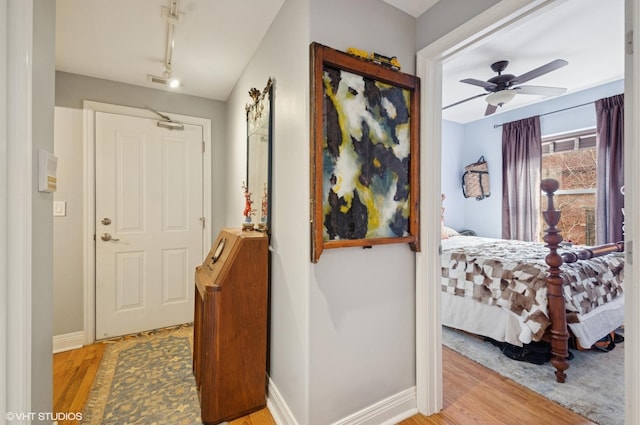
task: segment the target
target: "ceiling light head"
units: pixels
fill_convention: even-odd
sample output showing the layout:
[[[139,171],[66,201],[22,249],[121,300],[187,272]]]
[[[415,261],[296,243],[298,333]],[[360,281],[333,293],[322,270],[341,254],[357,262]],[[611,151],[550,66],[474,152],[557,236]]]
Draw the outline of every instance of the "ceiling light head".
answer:
[[[165,76],[161,76],[149,74],[147,76],[148,81],[153,83],[165,85],[167,84],[167,79]]]
[[[516,90],[503,90],[494,92],[488,95],[485,99],[488,104],[495,106],[501,106],[507,103],[513,99],[516,94]]]
[[[170,88],[174,89],[180,87],[181,83],[180,79],[177,78],[172,76],[172,69],[171,65],[167,62],[165,69],[164,75],[166,78],[166,85]]]
[[[148,81],[155,83],[164,85],[170,88],[175,89],[181,87],[182,84],[180,79],[172,76],[171,68],[167,67],[161,76],[159,76],[148,74]]]
[[[148,74],[148,81],[154,83],[164,85],[171,88],[177,88],[181,87],[181,81],[174,77],[169,77],[165,75],[159,76]]]

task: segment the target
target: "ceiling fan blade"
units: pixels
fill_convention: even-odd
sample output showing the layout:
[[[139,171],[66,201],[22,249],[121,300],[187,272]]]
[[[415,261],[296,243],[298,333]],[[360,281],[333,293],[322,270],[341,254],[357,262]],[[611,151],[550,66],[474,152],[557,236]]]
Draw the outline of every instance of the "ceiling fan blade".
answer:
[[[560,68],[569,64],[567,61],[561,59],[557,59],[548,63],[516,77],[513,81],[513,84],[517,83],[519,84],[523,83]]]
[[[485,112],[485,116],[486,116],[493,114],[497,110],[497,106],[489,104],[488,104],[486,109]]]
[[[565,88],[556,87],[536,86],[527,85],[525,86],[519,86],[514,89],[518,89],[518,94],[536,95],[545,96],[558,96],[563,94],[568,90]]]
[[[446,106],[442,108],[443,110],[460,104],[476,98],[482,97],[487,95],[489,93],[481,93],[483,94],[476,95],[462,100]]]
[[[478,86],[482,87],[489,90],[495,89],[498,86],[494,83],[470,78],[461,80],[459,81],[461,82]]]

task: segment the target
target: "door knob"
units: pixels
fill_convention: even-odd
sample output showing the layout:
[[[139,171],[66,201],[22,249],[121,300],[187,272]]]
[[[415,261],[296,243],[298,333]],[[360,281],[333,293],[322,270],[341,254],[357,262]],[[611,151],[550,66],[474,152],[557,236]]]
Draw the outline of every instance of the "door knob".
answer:
[[[108,233],[104,233],[101,235],[101,239],[104,241],[119,241],[119,239],[112,238],[112,236]]]

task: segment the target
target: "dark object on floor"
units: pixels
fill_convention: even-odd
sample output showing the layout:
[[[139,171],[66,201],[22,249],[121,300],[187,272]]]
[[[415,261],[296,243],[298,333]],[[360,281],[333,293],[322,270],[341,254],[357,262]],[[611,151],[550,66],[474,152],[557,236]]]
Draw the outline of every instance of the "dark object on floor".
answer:
[[[569,342],[569,347],[574,349],[581,350],[594,350],[604,352],[608,352],[614,349],[617,344],[624,342],[624,336],[614,331],[606,335],[595,343],[591,347],[587,348],[580,345],[577,341],[575,337],[570,337]]]
[[[514,360],[521,361],[541,365],[550,361],[551,357],[551,344],[545,341],[533,342],[529,344],[525,344],[521,347],[504,342],[500,342],[489,338],[484,339],[488,341],[501,350],[504,355]],[[574,357],[569,353],[568,360]]]
[[[519,361],[524,361],[535,364],[541,365],[551,360],[551,347],[549,343],[543,342],[533,342],[520,347],[506,343],[502,351],[509,358]]]

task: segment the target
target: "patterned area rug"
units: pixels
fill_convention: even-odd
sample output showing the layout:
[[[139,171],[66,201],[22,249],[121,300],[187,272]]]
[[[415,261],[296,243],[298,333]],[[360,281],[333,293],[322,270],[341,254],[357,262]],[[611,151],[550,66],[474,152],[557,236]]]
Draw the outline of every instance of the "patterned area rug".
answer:
[[[186,425],[201,424],[199,401],[192,369],[193,326],[183,326],[167,330],[159,330],[106,342],[108,346],[105,351],[87,403],[83,412],[83,424],[91,425],[154,424],[162,425],[167,424]]]
[[[587,418],[601,425],[617,425],[624,424],[624,343],[617,344],[616,348],[609,352],[571,350],[574,356],[567,371],[567,381],[561,385],[555,381],[554,368],[550,363],[539,365],[512,360],[501,353],[499,349],[490,343],[467,334],[443,327],[443,344],[469,358]]]

